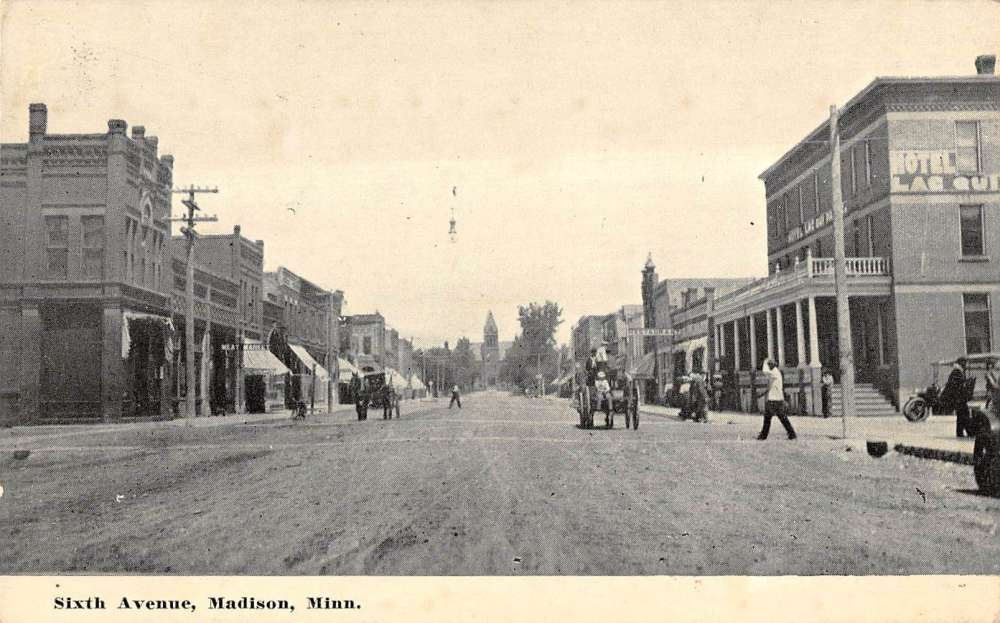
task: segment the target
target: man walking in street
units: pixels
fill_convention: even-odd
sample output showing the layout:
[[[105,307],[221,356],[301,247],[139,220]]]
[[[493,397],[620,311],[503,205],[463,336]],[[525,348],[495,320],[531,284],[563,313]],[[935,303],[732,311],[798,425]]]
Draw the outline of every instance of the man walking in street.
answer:
[[[460,397],[460,393],[459,388],[456,383],[452,388],[451,393],[451,400],[449,405],[449,409],[451,409],[453,405],[457,404],[458,408],[461,409],[462,407]]]
[[[782,374],[776,363],[768,358],[766,372],[768,383],[768,388],[766,392],[766,402],[763,426],[757,440],[765,440],[768,436],[772,417],[777,416],[784,428],[790,440],[795,440],[797,436],[785,412],[785,406]]]

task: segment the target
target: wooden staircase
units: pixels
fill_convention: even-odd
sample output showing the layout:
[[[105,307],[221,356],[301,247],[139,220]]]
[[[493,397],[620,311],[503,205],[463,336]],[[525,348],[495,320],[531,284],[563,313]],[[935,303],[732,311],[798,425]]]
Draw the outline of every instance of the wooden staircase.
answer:
[[[897,415],[897,410],[872,384],[864,383],[855,383],[855,397],[856,415],[862,417]],[[835,384],[832,389],[831,396],[831,416],[837,416],[841,414],[842,394],[841,384]]]

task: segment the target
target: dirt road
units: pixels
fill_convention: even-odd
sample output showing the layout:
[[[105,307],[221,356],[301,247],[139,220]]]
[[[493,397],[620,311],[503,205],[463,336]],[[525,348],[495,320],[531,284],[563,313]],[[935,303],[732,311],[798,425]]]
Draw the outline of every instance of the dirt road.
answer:
[[[968,468],[892,455],[878,460],[822,437],[758,442],[742,428],[721,422],[699,425],[646,416],[640,430],[580,430],[566,402],[481,393],[464,397],[464,410],[448,410],[445,403],[406,403],[402,420],[354,422],[348,415],[319,416],[309,421],[204,428],[154,427],[48,430],[0,438],[0,571],[9,573],[88,572],[207,574],[799,574],[1000,573],[1000,539],[996,538],[1000,501],[975,495]],[[13,449],[31,449],[30,457],[15,459]]]

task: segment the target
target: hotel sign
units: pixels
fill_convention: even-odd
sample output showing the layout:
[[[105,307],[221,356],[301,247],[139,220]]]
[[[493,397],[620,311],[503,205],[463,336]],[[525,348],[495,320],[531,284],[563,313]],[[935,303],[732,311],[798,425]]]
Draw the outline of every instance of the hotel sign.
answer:
[[[891,193],[943,193],[996,192],[1000,191],[1000,173],[981,175],[975,174],[969,175],[957,173],[955,150],[907,150],[890,152]]]
[[[807,220],[804,224],[789,231],[787,238],[789,243],[793,243],[819,229],[832,222],[832,211],[828,210],[819,214],[813,218]]]

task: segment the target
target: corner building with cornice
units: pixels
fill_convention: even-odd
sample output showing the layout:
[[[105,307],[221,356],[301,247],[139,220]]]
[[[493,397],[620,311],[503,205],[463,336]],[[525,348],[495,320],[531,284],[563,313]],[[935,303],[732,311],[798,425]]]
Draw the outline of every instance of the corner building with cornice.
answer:
[[[845,245],[852,342],[861,416],[888,413],[930,382],[929,367],[932,362],[1000,349],[1000,179],[1000,83],[989,57],[977,59],[978,74],[960,77],[877,78],[839,110],[841,187],[845,211]],[[739,402],[728,407],[750,409],[753,378],[767,356],[776,359],[785,373],[786,387],[796,412],[820,413],[820,369],[829,368],[840,383],[834,277],[834,258],[829,123],[825,121],[759,176],[766,188],[769,276],[714,300],[714,339],[722,375]],[[839,402],[839,385],[834,387],[834,403]]]

